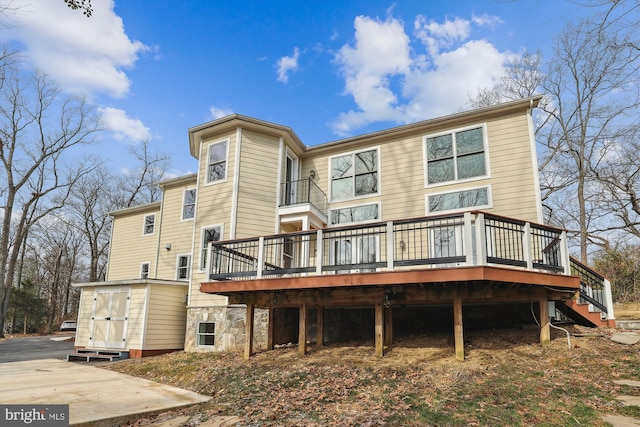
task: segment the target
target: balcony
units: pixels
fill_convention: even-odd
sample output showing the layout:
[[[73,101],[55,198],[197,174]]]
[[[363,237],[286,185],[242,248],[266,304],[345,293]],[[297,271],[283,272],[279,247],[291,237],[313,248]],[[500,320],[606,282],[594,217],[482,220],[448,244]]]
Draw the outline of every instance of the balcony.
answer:
[[[305,218],[306,224],[302,225],[303,230],[311,227],[320,228],[324,227],[327,223],[327,215],[328,203],[326,194],[319,188],[311,178],[301,180],[291,181],[282,184],[280,193],[279,210],[279,215],[282,223],[292,222],[300,220],[301,216]]]

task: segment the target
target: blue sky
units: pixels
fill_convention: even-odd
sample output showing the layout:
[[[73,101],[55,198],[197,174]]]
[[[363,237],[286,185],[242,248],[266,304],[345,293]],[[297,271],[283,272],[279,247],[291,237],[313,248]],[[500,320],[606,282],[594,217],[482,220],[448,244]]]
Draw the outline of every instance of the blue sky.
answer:
[[[459,111],[476,88],[490,85],[500,76],[505,59],[528,50],[549,55],[554,36],[565,24],[594,11],[577,0],[409,1],[240,1],[92,0],[94,12],[90,19],[69,9],[62,0],[11,0],[10,24],[1,29],[2,39],[24,51],[27,62],[45,71],[65,92],[85,95],[100,111],[109,129],[101,137],[100,153],[115,167],[126,167],[128,146],[150,138],[152,148],[171,157],[171,176],[195,171],[197,161],[189,155],[187,131],[192,127],[233,112],[291,127],[308,146]]]

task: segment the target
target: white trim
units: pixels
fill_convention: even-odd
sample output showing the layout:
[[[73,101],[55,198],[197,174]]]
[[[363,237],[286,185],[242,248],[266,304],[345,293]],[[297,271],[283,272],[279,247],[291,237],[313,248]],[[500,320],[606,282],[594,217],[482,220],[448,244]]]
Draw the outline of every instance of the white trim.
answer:
[[[206,149],[205,170],[204,169],[205,179],[205,186],[213,185],[222,183],[227,181],[228,178],[229,160],[230,138],[226,138],[222,139],[211,142],[207,144]],[[223,178],[209,182],[208,172],[210,152],[211,147],[222,143],[226,143],[225,164],[225,174],[224,178]]]
[[[276,198],[275,203],[279,208],[281,198],[282,178],[282,171],[283,167],[282,165],[284,157],[286,154],[286,149],[284,145],[284,141],[281,136],[279,139],[279,147],[277,176],[277,180],[278,184],[276,190]],[[276,234],[280,233],[280,215],[275,215],[274,231]]]
[[[487,125],[483,123],[452,129],[445,131],[422,136],[423,158],[423,166],[424,188],[432,188],[445,186],[455,184],[471,182],[491,178],[489,149]],[[484,175],[462,179],[457,179],[457,156],[455,140],[453,140],[453,146],[454,172],[455,178],[452,180],[430,184],[428,181],[428,172],[427,139],[439,136],[453,134],[481,127],[483,136],[483,150],[485,165],[485,173]]]
[[[492,185],[483,185],[485,186],[470,187],[453,190],[434,193],[429,193],[425,195],[425,211],[426,215],[438,214],[456,213],[468,211],[473,210],[485,209],[489,209],[493,208],[492,189]],[[446,210],[437,211],[431,212],[429,209],[429,197],[434,196],[450,194],[476,190],[480,190],[481,189],[487,189],[487,198],[488,204],[484,205],[472,206]]]
[[[328,159],[328,199],[330,203],[342,202],[380,196],[381,194],[381,164],[380,145],[369,147],[365,149],[361,149],[342,153],[331,156]],[[343,199],[335,200],[333,199],[332,190],[332,160],[335,158],[350,155],[354,156],[359,153],[367,152],[368,151],[376,151],[376,159],[377,163],[376,167],[377,179],[376,192],[364,195],[356,196],[354,187],[354,196]],[[354,186],[355,188],[355,160],[354,162]]]
[[[192,288],[192,278],[195,264],[194,263],[195,258],[196,236],[197,227],[199,194],[201,181],[201,166],[199,160],[198,168],[198,172],[196,175],[196,204],[194,214],[194,220],[192,224],[191,250],[192,258],[191,272],[189,276],[188,285],[187,302],[187,306],[191,306]],[[200,144],[198,148],[199,158],[201,153],[202,145],[202,137],[200,140]]]
[[[145,349],[145,342],[149,325],[148,324],[149,305],[151,297],[151,286],[147,284],[146,289],[146,295],[145,299],[143,303],[143,322],[141,326],[140,341],[140,349],[143,350]]]
[[[214,224],[216,225],[202,226],[200,228],[200,234],[198,242],[198,253],[197,251],[198,259],[198,273],[205,273],[206,269],[202,265],[202,257],[201,259],[202,251],[202,247],[204,232],[206,230],[214,228],[220,228],[220,240],[223,240],[224,236],[224,224]],[[207,260],[210,255],[207,247],[207,255],[206,253]]]
[[[157,217],[155,211],[154,213],[146,214],[143,217],[143,226],[142,235],[143,237],[147,237],[155,235],[156,225],[156,221]],[[146,228],[147,224],[146,221],[147,217],[151,217],[149,216],[153,216],[154,220],[153,221],[153,231],[150,233],[146,233]]]
[[[329,226],[326,228],[340,227],[351,224],[362,224],[378,222],[382,220],[382,201],[367,203],[361,204],[342,206],[330,209],[329,210],[327,221]],[[378,209],[378,218],[373,219],[369,220],[357,221],[335,224],[332,223],[332,212],[336,210],[347,209],[362,207],[370,206],[372,205],[377,205]]]
[[[533,121],[532,116],[532,107],[527,115],[527,121],[529,133],[529,138],[531,154],[534,186],[535,197],[536,197],[537,222],[543,225],[544,221],[542,206],[542,199],[540,181],[538,168],[539,168],[537,155],[537,151]]]
[[[230,222],[229,238],[234,239],[236,235],[237,222],[238,206],[239,181],[240,169],[240,160],[242,140],[242,128],[238,127],[236,130],[236,138],[234,162],[234,173],[232,187],[231,213]]]

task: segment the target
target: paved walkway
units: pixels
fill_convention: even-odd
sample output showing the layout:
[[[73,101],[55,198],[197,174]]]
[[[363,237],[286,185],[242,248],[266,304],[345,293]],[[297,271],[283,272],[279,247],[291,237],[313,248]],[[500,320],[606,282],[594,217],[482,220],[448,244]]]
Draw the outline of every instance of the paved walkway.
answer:
[[[614,427],[640,427],[640,419],[625,416],[613,415],[602,416],[604,421],[610,424]],[[626,406],[640,406],[640,396],[618,396],[618,399]],[[615,380],[614,383],[631,387],[639,392],[640,392],[640,381],[632,380]]]
[[[51,359],[4,363],[0,364],[0,404],[69,404],[70,425],[94,424],[99,425],[115,425],[117,419],[123,419],[140,414],[159,412],[208,401],[210,397],[181,389],[91,366]]]

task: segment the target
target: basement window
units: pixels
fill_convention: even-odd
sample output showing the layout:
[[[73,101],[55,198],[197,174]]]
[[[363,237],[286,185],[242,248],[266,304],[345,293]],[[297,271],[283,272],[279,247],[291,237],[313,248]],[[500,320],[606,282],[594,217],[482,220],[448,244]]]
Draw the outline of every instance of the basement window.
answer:
[[[215,322],[200,322],[198,325],[197,338],[196,336],[198,346],[211,346],[215,345]]]

